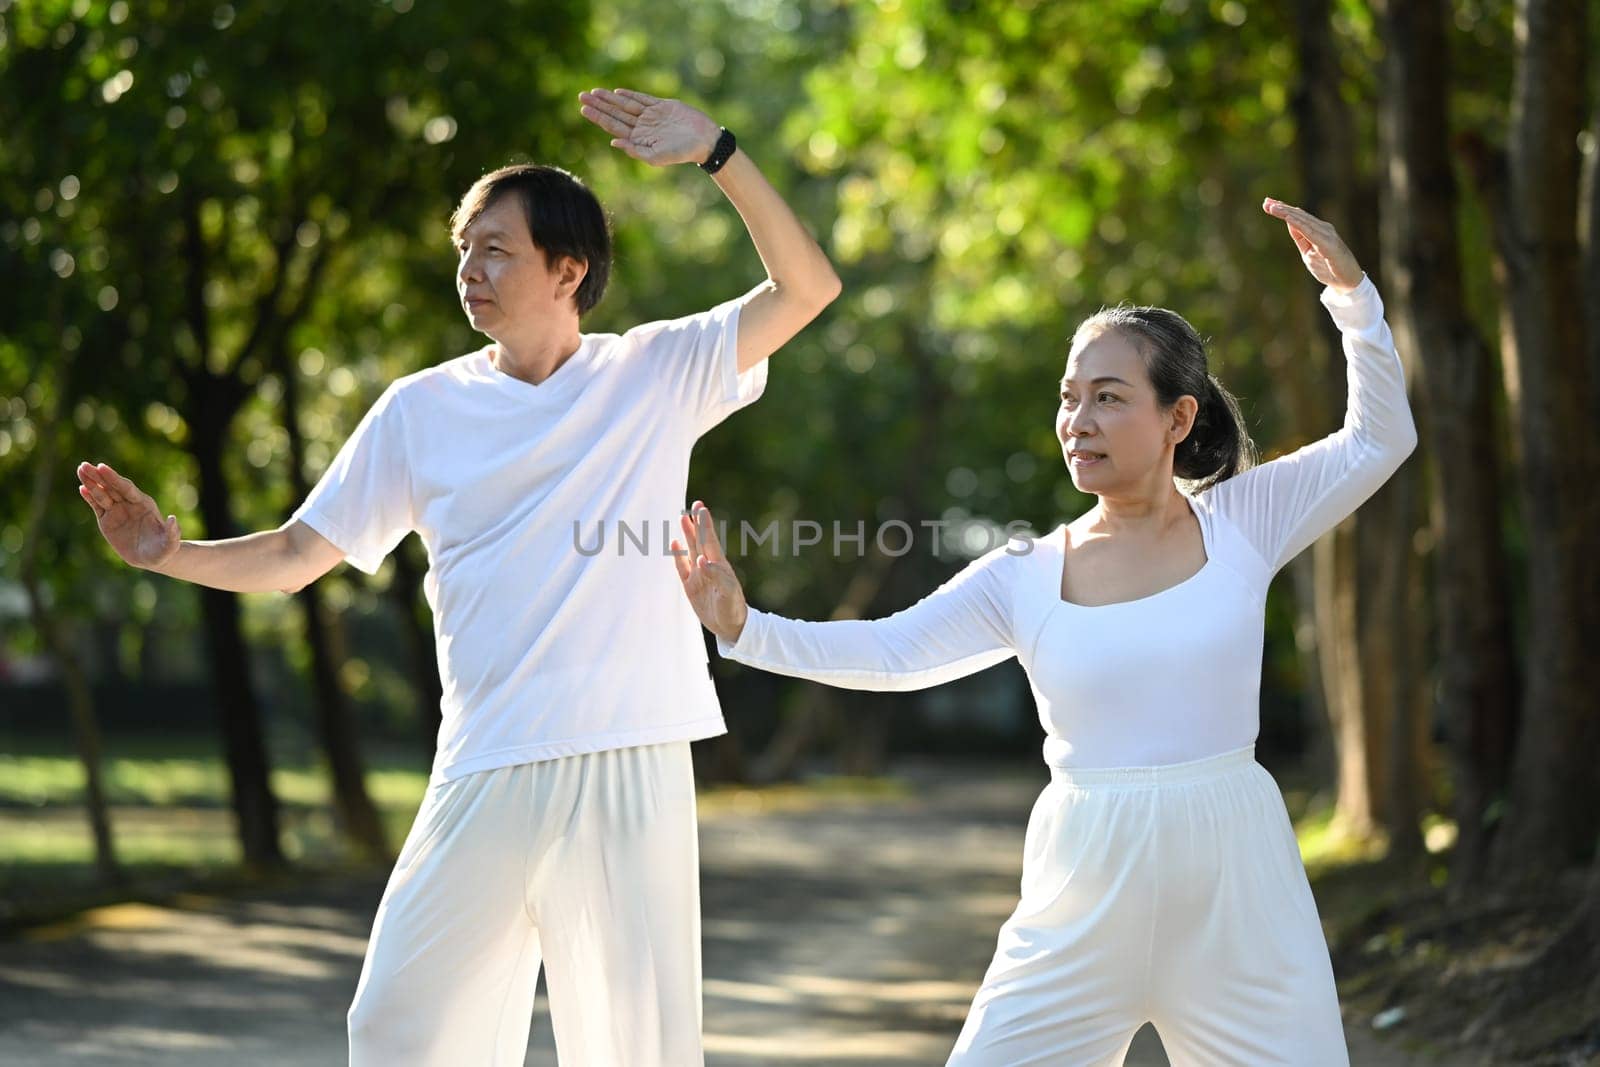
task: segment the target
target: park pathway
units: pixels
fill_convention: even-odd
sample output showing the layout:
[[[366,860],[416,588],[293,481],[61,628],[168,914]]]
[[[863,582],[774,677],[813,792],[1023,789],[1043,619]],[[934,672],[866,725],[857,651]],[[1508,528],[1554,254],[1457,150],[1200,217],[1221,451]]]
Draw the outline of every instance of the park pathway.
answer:
[[[900,800],[832,800],[775,811],[718,802],[701,819],[707,1067],[942,1065],[992,949],[995,933],[1015,900],[1023,827],[1041,779],[1013,773],[906,768],[911,793]],[[188,897],[161,907],[124,904],[0,944],[0,1063],[9,1065],[157,1064],[181,1067],[296,1067],[344,1062],[344,1012],[353,991],[382,878],[314,882],[290,889],[219,898]],[[1361,1026],[1351,1027],[1352,1059],[1358,1066],[1399,1067],[1415,1062],[1372,1042]],[[542,994],[527,1059],[528,1067],[556,1067]],[[1128,1067],[1150,1067],[1168,1062],[1148,1028],[1136,1041]]]

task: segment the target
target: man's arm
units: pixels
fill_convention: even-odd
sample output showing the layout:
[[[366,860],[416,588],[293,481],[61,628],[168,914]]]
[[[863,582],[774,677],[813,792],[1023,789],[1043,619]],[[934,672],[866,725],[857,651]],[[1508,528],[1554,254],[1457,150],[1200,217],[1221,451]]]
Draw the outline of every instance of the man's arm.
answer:
[[[117,554],[129,565],[205,586],[237,592],[297,591],[324,574],[344,558],[341,551],[301,521],[292,521],[277,529],[218,541],[181,541],[176,516],[163,518],[153,499],[107,465],[82,463],[78,468],[79,492],[95,513],[100,531]]]
[[[713,178],[742,217],[768,275],[768,282],[740,310],[737,365],[741,373],[765,359],[812,321],[841,291],[841,283],[822,249],[744,151],[738,148]],[[662,99],[630,90],[596,90],[580,94],[583,115],[615,137],[611,143],[632,157],[656,165],[706,161],[715,146],[721,129],[707,115],[679,101]]]

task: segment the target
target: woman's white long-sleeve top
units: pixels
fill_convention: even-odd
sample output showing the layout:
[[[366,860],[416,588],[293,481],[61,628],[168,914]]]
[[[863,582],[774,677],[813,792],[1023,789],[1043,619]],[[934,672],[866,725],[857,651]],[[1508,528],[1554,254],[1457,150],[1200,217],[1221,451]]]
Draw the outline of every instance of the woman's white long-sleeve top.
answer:
[[[1413,450],[1417,440],[1402,370],[1378,293],[1367,278],[1348,294],[1325,288],[1321,298],[1339,329],[1347,362],[1348,400],[1343,426],[1331,435],[1186,497],[1200,524],[1207,562],[1192,577],[1144,598],[1096,606],[1077,605],[1060,597],[1066,524],[1041,537],[1017,539],[982,556],[918,603],[883,619],[813,622],[790,619],[753,609],[736,645],[718,641],[723,655],[753,667],[842,687],[869,690],[910,690],[937,685],[1017,656],[1028,675],[1044,730],[1046,761],[1061,768],[1155,766],[1212,756],[1253,743],[1258,731],[1265,600],[1269,582],[1281,567],[1369,499]]]

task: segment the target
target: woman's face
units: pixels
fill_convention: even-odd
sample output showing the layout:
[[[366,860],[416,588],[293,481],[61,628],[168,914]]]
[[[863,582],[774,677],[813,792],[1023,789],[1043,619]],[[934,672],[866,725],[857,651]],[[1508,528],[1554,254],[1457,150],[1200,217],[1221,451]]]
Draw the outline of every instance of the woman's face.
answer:
[[[1056,429],[1073,482],[1081,491],[1098,494],[1114,489],[1141,486],[1163,463],[1170,482],[1173,448],[1187,433],[1192,420],[1192,398],[1183,398],[1167,412],[1161,411],[1142,356],[1129,337],[1119,330],[1109,329],[1074,344],[1062,382]]]

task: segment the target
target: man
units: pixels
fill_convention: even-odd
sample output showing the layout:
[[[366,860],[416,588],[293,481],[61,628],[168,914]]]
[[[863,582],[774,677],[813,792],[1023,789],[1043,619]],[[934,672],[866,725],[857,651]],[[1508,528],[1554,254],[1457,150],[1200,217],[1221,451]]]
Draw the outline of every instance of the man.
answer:
[[[494,343],[396,381],[381,395],[293,518],[279,529],[216,542],[180,541],[177,520],[107,465],[79,465],[80,489],[110,544],[127,563],[188,581],[243,592],[299,589],[345,559],[370,574],[410,529],[421,533],[431,561],[424,591],[433,607],[443,690],[441,733],[429,788],[383,895],[349,1018],[351,1064],[522,1064],[538,972],[545,967],[555,1037],[563,1063],[604,1067],[701,1064],[698,863],[690,741],[725,732],[695,618],[680,596],[664,543],[579,550],[577,530],[624,525],[647,538],[683,511],[689,455],[696,438],[763,392],[766,359],[836,297],[840,283],[820,248],[728,133],[691,106],[633,91],[581,93],[583,116],[613,135],[612,145],[649,164],[701,163],[740,212],[769,276],[748,293],[692,317],[640,326],[622,335],[580,333],[580,319],[603,295],[611,248],[601,205],[574,177],[554,168],[518,165],[487,174],[468,191],[452,218],[459,298],[472,325]]]

